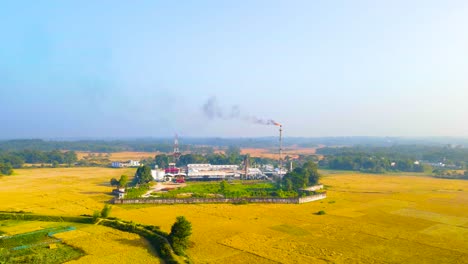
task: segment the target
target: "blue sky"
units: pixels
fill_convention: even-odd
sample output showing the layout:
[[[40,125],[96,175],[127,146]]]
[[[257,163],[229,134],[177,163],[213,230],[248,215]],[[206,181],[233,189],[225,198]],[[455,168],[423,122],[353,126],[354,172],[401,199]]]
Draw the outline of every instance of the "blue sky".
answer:
[[[113,137],[171,136],[175,131],[184,136],[201,136],[240,137],[277,135],[274,127],[254,124],[242,118],[209,118],[201,111],[205,102],[215,96],[219,109],[228,112],[234,105],[245,116],[273,119],[283,123],[286,136],[468,136],[468,30],[468,1],[421,1],[406,1],[0,1],[0,138]]]

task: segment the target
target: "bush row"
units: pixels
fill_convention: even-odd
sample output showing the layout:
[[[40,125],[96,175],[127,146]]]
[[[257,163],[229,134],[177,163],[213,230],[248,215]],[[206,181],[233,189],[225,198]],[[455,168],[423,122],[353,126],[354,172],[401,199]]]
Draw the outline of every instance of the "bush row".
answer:
[[[167,238],[168,234],[160,230],[159,231],[159,227],[153,226],[148,226],[139,224],[132,222],[125,222],[117,220],[102,220],[99,224],[123,231],[137,234],[147,239],[156,250],[161,258],[163,258],[166,263],[171,263],[175,264],[180,263]]]
[[[66,222],[85,223],[89,223],[87,224],[93,223],[93,219],[90,217],[83,217],[63,216],[59,216],[41,215],[33,214],[13,213],[0,213],[0,220],[7,220],[30,221],[36,221],[59,222]]]

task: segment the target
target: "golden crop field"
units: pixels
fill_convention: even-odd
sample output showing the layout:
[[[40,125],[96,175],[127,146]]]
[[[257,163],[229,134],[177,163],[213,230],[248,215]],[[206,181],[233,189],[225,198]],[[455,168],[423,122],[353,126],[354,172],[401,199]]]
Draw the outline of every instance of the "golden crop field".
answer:
[[[157,253],[153,251],[146,240],[135,234],[124,232],[100,225],[94,225],[71,223],[46,222],[34,221],[21,222],[10,220],[0,221],[0,230],[4,232],[8,235],[13,235],[32,231],[61,226],[72,226],[76,228],[75,230],[55,234],[54,237],[69,245],[82,250],[86,255],[78,259],[67,262],[71,264],[86,263],[114,263],[118,262],[123,263],[160,263]]]
[[[327,186],[328,199],[301,205],[273,204],[253,204],[241,205],[219,204],[189,205],[136,205],[114,206],[112,215],[124,219],[147,224],[158,225],[168,232],[176,217],[183,214],[193,224],[192,240],[194,244],[187,252],[195,263],[431,263],[468,263],[468,181],[439,179],[422,176],[384,175],[337,173],[325,175],[321,182]],[[38,213],[79,215],[101,209],[105,201],[110,199],[108,182],[111,177],[117,177],[121,174],[133,175],[132,169],[76,168],[32,169],[16,170],[16,175],[0,177],[0,210],[24,210]],[[112,241],[89,238],[89,244],[105,243],[118,243],[119,248],[127,243],[109,235]],[[315,215],[320,210],[326,211],[326,215]],[[144,242],[131,245],[144,247]],[[82,237],[83,241],[88,241],[86,237]]]
[[[83,250],[86,255],[78,259],[66,263],[75,264],[79,263],[88,264],[97,263],[95,264],[107,263],[111,264],[116,263],[161,263],[156,252],[151,249],[148,241],[135,234],[121,231],[106,227],[97,225],[85,225],[77,230],[56,234],[55,236],[67,244]]]
[[[153,158],[158,154],[160,154],[160,152],[133,152],[128,151],[124,152],[116,152],[110,153],[109,160],[114,161],[139,160],[149,158]],[[100,155],[104,156],[107,154],[105,153],[100,153],[90,152],[78,151],[77,154],[78,159],[82,159],[82,158],[91,154],[93,154],[97,156]]]
[[[16,169],[13,176],[0,176],[0,210],[27,211],[42,214],[69,215],[91,214],[96,210],[102,209],[104,202],[108,201],[112,199],[111,188],[109,183],[111,178],[118,178],[123,174],[130,176],[134,175],[136,169],[132,168],[119,169],[109,168],[48,168],[26,169]]]
[[[277,159],[278,157],[278,151],[280,151],[276,148],[242,148],[241,151],[241,155],[249,154],[252,157],[269,158],[273,159]],[[292,158],[298,158],[299,155],[310,155],[315,154],[316,150],[316,148],[308,148],[292,147],[288,147],[283,149],[283,156],[289,156]]]

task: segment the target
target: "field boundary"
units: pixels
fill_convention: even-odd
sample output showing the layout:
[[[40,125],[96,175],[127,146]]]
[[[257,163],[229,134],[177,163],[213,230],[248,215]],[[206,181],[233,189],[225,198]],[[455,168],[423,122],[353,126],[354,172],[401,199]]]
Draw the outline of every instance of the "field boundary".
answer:
[[[110,201],[114,204],[203,204],[226,203],[241,204],[246,203],[250,203],[291,204],[299,204],[306,203],[318,200],[325,199],[327,196],[326,192],[321,193],[308,196],[293,198],[151,198],[129,199],[118,199],[116,198]]]

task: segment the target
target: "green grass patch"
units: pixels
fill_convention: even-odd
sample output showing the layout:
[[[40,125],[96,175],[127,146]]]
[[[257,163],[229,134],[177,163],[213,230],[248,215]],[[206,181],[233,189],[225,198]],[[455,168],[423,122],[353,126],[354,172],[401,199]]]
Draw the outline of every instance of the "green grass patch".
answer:
[[[61,241],[52,235],[58,233],[75,229],[72,227],[59,227],[57,228],[52,228],[44,229],[12,236],[7,236],[0,238],[0,263],[61,263],[78,258],[84,255],[82,251],[61,243]]]
[[[0,248],[0,263],[24,263],[47,264],[58,264],[77,259],[84,255],[84,252],[81,251],[65,244],[55,244],[57,248],[51,248],[50,249],[48,245],[44,245],[20,250],[7,250],[3,248]]]
[[[224,183],[220,182],[200,183],[190,183],[185,187],[171,190],[166,193],[161,193],[159,197],[166,198],[184,198],[182,197],[212,198],[218,196],[229,198],[238,198],[261,197],[269,198],[270,197],[297,197],[297,192],[287,192],[278,190],[274,184],[270,182],[246,182],[236,181],[238,182]],[[182,196],[182,194],[192,194],[190,195]]]
[[[17,213],[0,213],[0,220],[5,220],[28,221],[35,221],[58,222],[64,222],[87,223],[93,223],[93,219],[90,217],[83,217],[59,216],[43,215],[39,215],[27,213],[23,214]]]
[[[150,187],[149,185],[145,184],[146,185],[141,185],[138,187],[131,188],[127,188],[126,191],[125,198],[131,199],[135,198],[139,198],[143,195],[148,191],[149,191]]]

